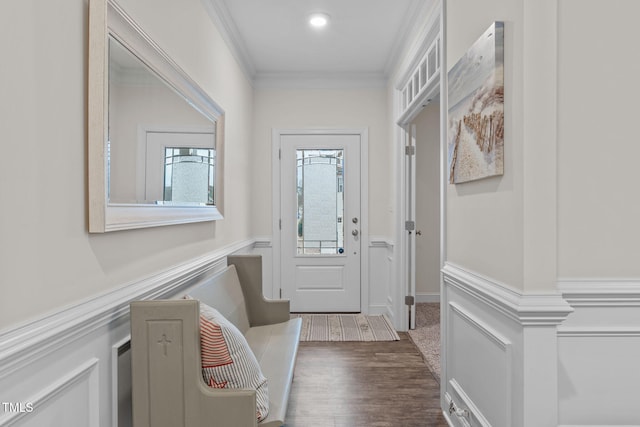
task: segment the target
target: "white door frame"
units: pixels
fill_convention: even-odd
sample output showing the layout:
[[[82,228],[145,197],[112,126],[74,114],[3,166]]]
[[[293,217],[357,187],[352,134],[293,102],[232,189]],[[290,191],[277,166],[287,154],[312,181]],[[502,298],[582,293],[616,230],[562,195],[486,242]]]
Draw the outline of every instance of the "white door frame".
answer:
[[[405,304],[405,297],[409,290],[409,282],[410,254],[408,249],[409,241],[405,228],[405,222],[411,215],[407,208],[407,195],[405,147],[411,137],[416,138],[415,131],[411,134],[411,123],[422,110],[422,106],[429,102],[439,94],[440,102],[440,162],[441,166],[440,183],[440,268],[443,268],[446,257],[446,195],[448,179],[446,173],[447,165],[446,134],[448,117],[447,112],[446,80],[447,76],[445,14],[446,0],[440,0],[439,26],[440,44],[438,51],[440,70],[438,85],[429,93],[423,93],[414,108],[402,113],[402,90],[408,78],[415,70],[418,63],[428,50],[429,32],[423,34],[420,42],[407,58],[406,65],[398,75],[394,91],[393,108],[394,118],[402,118],[394,123],[394,150],[396,154],[396,205],[398,209],[395,228],[397,243],[394,250],[394,269],[397,285],[390,292],[391,301],[388,311],[393,317],[394,325],[398,330],[405,331],[409,329],[409,310]],[[441,274],[440,288],[442,297],[443,282]],[[441,345],[441,357],[446,349]],[[429,27],[433,26],[436,22],[430,22]],[[412,182],[414,192],[417,186]],[[415,258],[415,249],[412,254]],[[444,359],[441,364],[444,368]]]
[[[350,127],[348,128],[312,128],[284,129],[276,128],[272,129],[272,240],[272,292],[273,298],[279,298],[281,294],[281,235],[280,231],[281,223],[281,198],[280,181],[281,177],[279,164],[280,160],[280,141],[282,135],[359,135],[361,140],[360,153],[361,211],[360,216],[361,258],[360,271],[361,289],[360,293],[361,301],[360,305],[362,314],[369,314],[369,240],[368,215],[369,211],[368,194],[368,127]]]

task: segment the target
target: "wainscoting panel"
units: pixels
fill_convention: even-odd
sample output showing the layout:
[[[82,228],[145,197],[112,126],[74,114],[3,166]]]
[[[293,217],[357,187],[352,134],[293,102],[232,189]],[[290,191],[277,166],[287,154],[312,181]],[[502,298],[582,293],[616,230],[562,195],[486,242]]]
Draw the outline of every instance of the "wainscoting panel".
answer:
[[[393,273],[393,244],[381,237],[376,237],[371,239],[369,246],[369,314],[374,315],[378,315],[387,314],[393,323],[393,312],[388,311],[388,296],[396,290],[391,288]]]
[[[444,268],[442,333],[446,343],[442,361],[443,398],[442,406],[451,425],[457,427],[477,426],[490,427],[557,427],[557,327],[572,310],[559,294],[531,295],[521,293],[508,286],[447,262]]]
[[[512,367],[513,363],[511,342],[499,332],[462,306],[455,302],[450,302],[448,312],[448,327],[447,343],[457,350],[449,358],[448,369],[455,374],[449,381],[451,385],[451,395],[465,407],[470,408],[471,425],[491,426],[510,425]],[[487,393],[486,384],[492,384],[490,393]],[[468,360],[471,354],[473,361]],[[486,419],[492,420],[491,425]]]
[[[180,297],[199,281],[222,270],[226,265],[226,255],[251,250],[254,244],[252,240],[237,243],[131,283],[124,284],[116,289],[32,322],[0,333],[0,426],[41,427],[47,426],[84,427],[130,426],[130,387],[128,366],[129,302],[136,300]]]
[[[558,329],[559,387],[559,425],[566,426],[640,426],[640,282],[626,281],[589,282],[559,281],[559,288],[575,310]]]
[[[0,426],[4,427],[15,426],[35,427],[65,425],[74,425],[99,426],[99,413],[98,398],[99,392],[97,367],[99,359],[93,358],[47,385],[40,384],[41,390],[18,402],[3,402],[2,412],[4,416],[0,419]]]

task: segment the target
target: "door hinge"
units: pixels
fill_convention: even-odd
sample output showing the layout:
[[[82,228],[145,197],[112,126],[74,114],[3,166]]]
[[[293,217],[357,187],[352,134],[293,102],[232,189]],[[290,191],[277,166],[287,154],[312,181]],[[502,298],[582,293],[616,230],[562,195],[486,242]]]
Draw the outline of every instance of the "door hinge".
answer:
[[[415,221],[405,221],[405,230],[407,231],[411,231],[415,230]]]
[[[415,146],[405,146],[405,154],[410,156],[411,155],[415,155]]]
[[[413,296],[405,296],[405,305],[409,306],[413,306],[415,303],[415,297]]]

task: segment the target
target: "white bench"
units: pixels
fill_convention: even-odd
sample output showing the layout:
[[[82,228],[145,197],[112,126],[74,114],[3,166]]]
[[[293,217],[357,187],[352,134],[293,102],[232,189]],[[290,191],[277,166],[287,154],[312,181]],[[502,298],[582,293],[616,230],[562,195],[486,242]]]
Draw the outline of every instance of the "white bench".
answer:
[[[301,319],[290,319],[289,301],[266,300],[262,294],[262,271],[260,255],[228,256],[228,267],[220,273],[202,282],[188,292],[193,299],[137,301],[131,303],[132,391],[133,427],[242,427],[247,426],[280,427],[284,422],[301,329]],[[214,389],[207,386],[203,379],[201,367],[199,320],[199,300],[215,308],[237,327],[245,336],[268,381],[269,401],[269,416],[258,424],[256,418],[256,390],[226,389]]]

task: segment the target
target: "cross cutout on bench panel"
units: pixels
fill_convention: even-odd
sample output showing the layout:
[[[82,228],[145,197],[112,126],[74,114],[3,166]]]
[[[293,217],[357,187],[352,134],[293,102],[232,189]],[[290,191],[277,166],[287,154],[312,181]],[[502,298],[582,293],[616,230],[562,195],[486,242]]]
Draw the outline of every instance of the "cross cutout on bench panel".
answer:
[[[168,339],[165,333],[162,334],[162,339],[158,340],[157,343],[164,346],[164,356],[167,356],[167,346],[172,343],[172,341]]]

